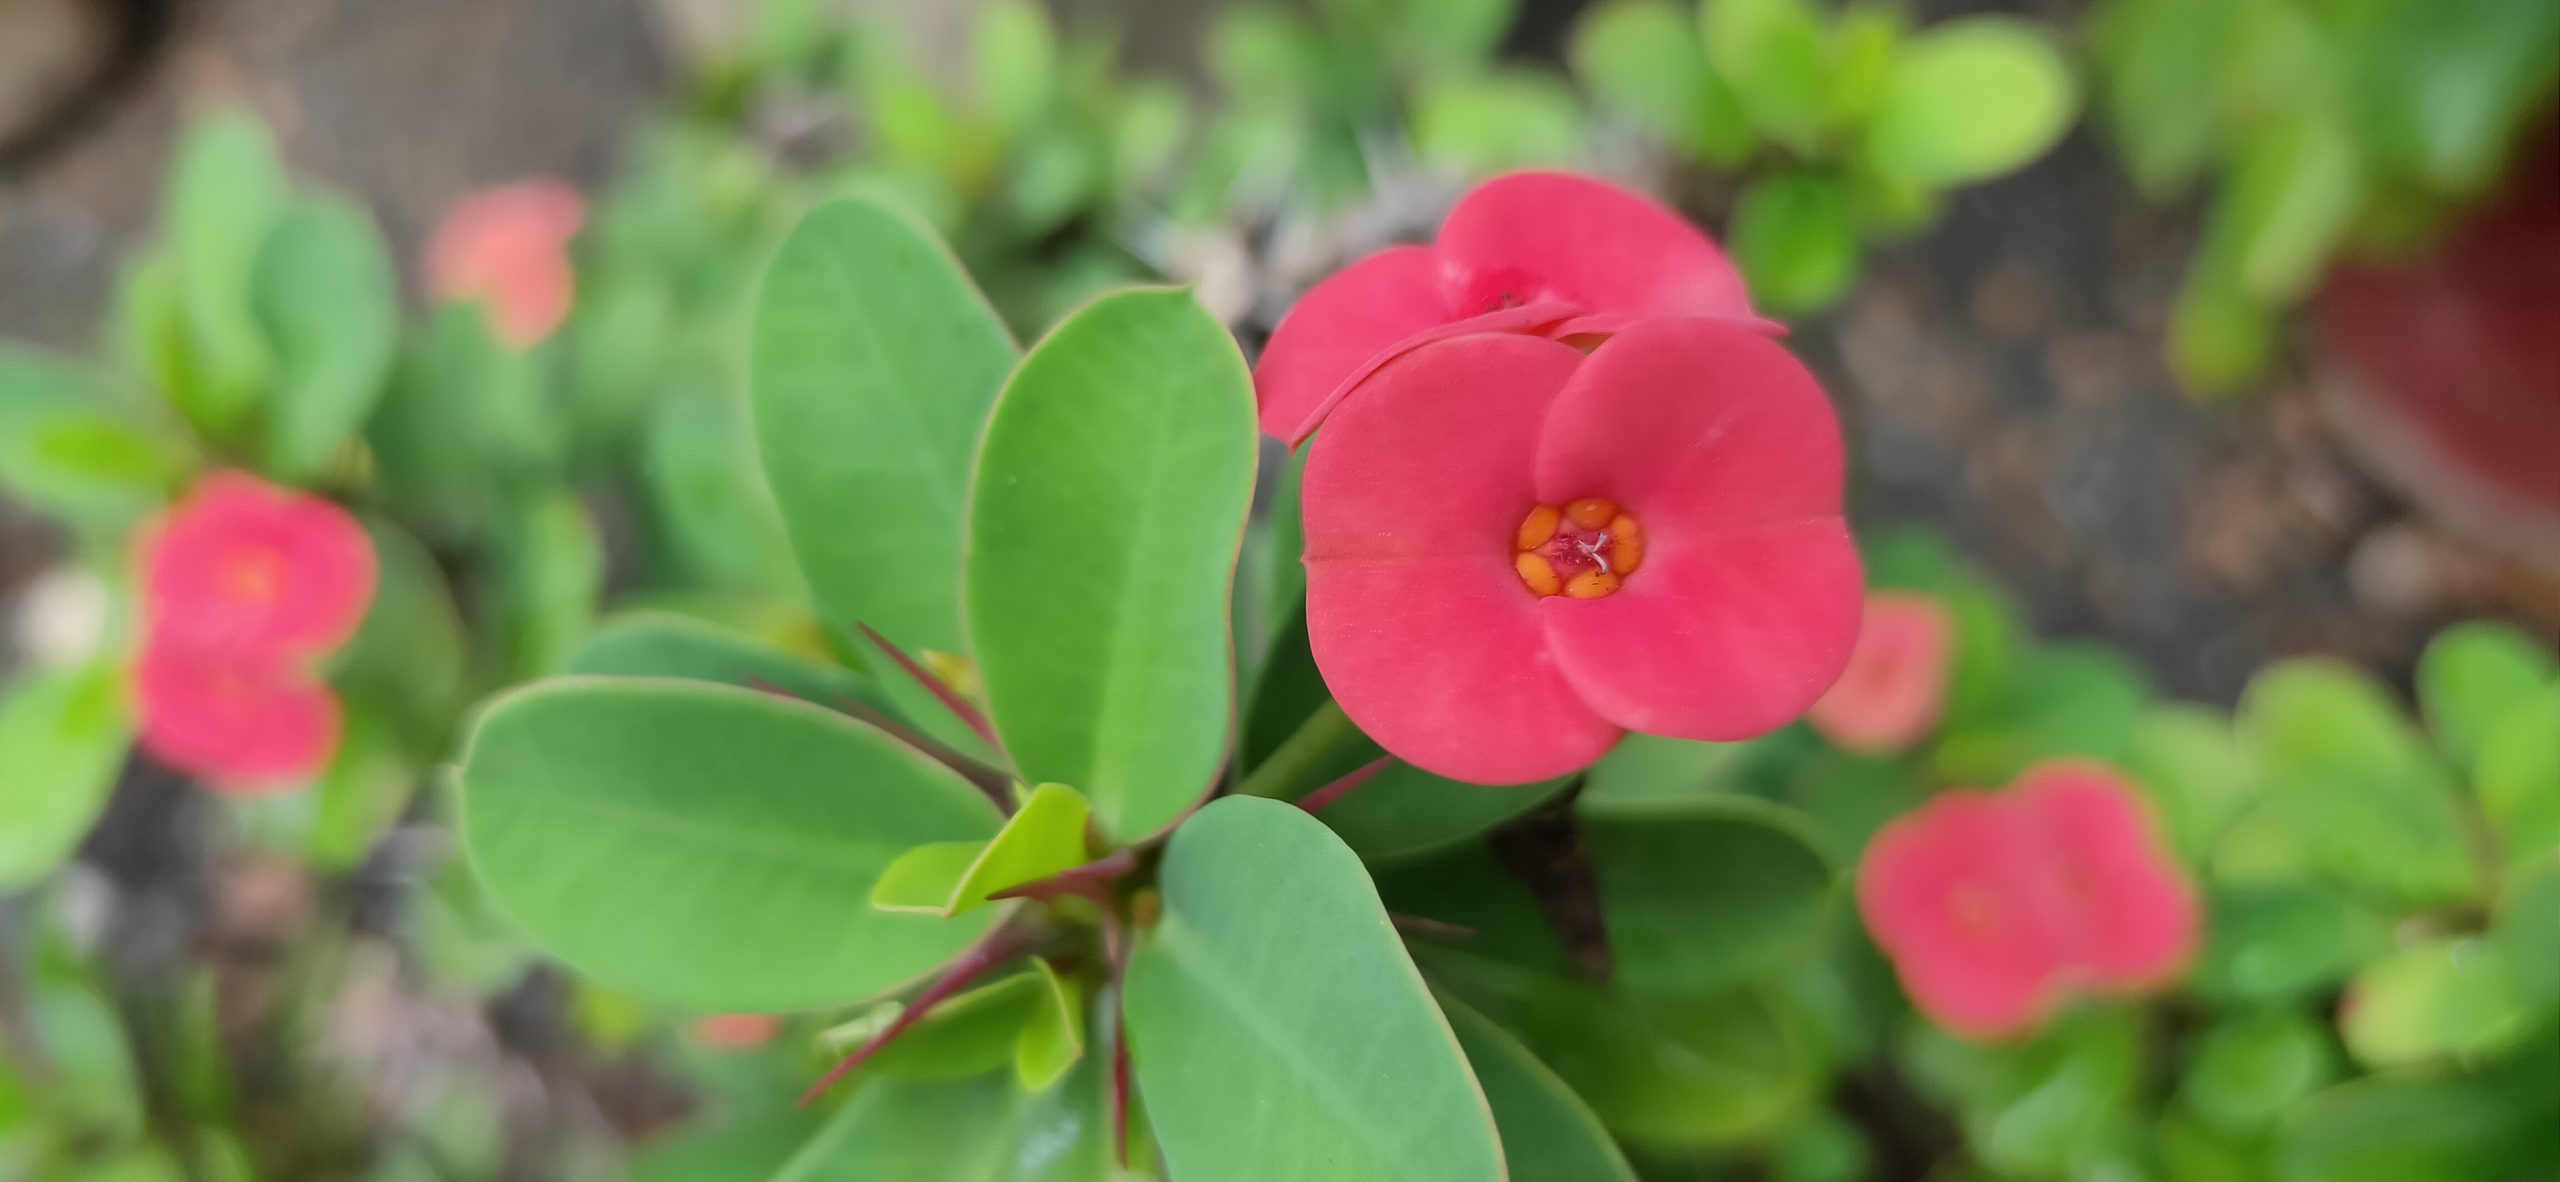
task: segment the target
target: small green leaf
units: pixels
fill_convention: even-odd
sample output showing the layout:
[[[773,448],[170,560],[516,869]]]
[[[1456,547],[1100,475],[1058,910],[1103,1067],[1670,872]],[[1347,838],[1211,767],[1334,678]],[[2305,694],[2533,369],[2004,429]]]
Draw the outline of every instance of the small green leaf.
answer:
[[[1967,184],[2012,172],[2045,153],[2071,124],[2078,101],[2072,71],[2046,32],[2027,21],[1984,15],[1953,20],[1927,28],[1909,38],[1895,55],[1861,144],[1864,157],[1877,169],[1927,185]]]
[[[2160,806],[2178,847],[2191,862],[2202,862],[2231,821],[2258,795],[2254,772],[2228,719],[2203,707],[2168,703],[2152,708],[2140,719],[2128,768]]]
[[[2302,1015],[2285,1009],[2267,1009],[2230,1018],[2216,1025],[2197,1043],[2180,1085],[2179,1099],[2186,1107],[2221,1130],[2242,1135],[2271,1125],[2336,1074],[2335,1057],[2326,1031]]]
[[[533,937],[573,966],[635,996],[705,1012],[774,1012],[850,1002],[896,988],[954,956],[994,923],[994,913],[954,920],[873,912],[860,906],[894,856],[923,843],[992,837],[999,820],[982,795],[954,773],[877,731],[824,709],[755,692],[691,682],[561,679],[514,692],[490,707],[472,737],[462,772],[462,831],[474,864],[492,895]]]
[[[1127,971],[1125,1006],[1136,1077],[1172,1176],[1251,1182],[1501,1182],[1506,1171],[1487,1103],[1448,1027],[1398,940],[1355,854],[1296,806],[1239,796],[1214,802],[1173,833],[1162,868],[1163,919],[1141,939]]]
[[[2216,891],[2209,909],[2213,919],[2198,983],[2204,993],[2219,998],[2287,1000],[2333,985],[2392,946],[2388,921],[2331,891],[2301,884]]]
[[[146,412],[118,404],[106,379],[68,360],[37,351],[0,347],[0,488],[34,507],[76,522],[125,527],[163,506],[190,464],[187,449],[168,432],[153,427]]]
[[[1452,996],[1442,995],[1438,1000],[1490,1102],[1501,1137],[1510,1182],[1635,1182],[1636,1175],[1597,1117],[1573,1090],[1513,1036]]]
[[[2179,292],[2172,311],[2168,342],[2171,364],[2181,382],[2193,392],[2208,395],[2228,394],[2263,372],[2273,356],[2278,331],[2275,316],[2268,304],[2248,294],[2239,278],[2236,246],[2217,249],[2209,244],[2207,252],[2195,262]]]
[[[1418,156],[1464,174],[1479,175],[1513,169],[1572,165],[1586,154],[1588,137],[1577,98],[1567,84],[1548,74],[1526,70],[1503,70],[1479,76],[1460,76],[1438,80],[1426,87],[1415,104],[1411,131]]]
[[[2508,857],[2528,860],[2560,849],[2560,738],[2560,686],[2555,686],[2513,703],[2483,740],[2474,777],[2475,794]]]
[[[2498,1182],[2529,1176],[2524,1158],[2527,1130],[2515,1108],[2486,1083],[2457,1077],[2442,1079],[2374,1077],[2336,1085],[2314,1096],[2291,1112],[2277,1135],[2277,1181],[2286,1182]]]
[[[1562,792],[1572,777],[1516,786],[1484,786],[1448,780],[1395,760],[1371,778],[1321,810],[1318,816],[1365,860],[1373,864],[1424,856],[1460,843],[1528,813]]]
[[[961,1079],[987,1072],[1012,1061],[1019,1038],[1051,1003],[1051,991],[1037,972],[1020,972],[949,998],[879,1051],[861,1067],[865,1073],[919,1079]],[[895,1001],[882,1003],[862,1018],[826,1031],[821,1039],[833,1053],[850,1053],[899,1019],[905,1007]]]
[[[982,114],[1008,139],[1023,136],[1052,112],[1057,87],[1058,59],[1057,32],[1044,6],[1025,0],[997,0],[982,7],[977,14],[972,49],[977,92]]]
[[[2330,251],[2360,206],[2365,184],[2357,146],[2343,127],[2316,119],[2274,128],[2249,143],[2241,152],[2208,228],[2208,252],[2220,248],[2215,239],[2228,235],[2239,260],[2239,276],[2244,289],[2255,299],[2278,304],[2302,296],[2323,273]]]
[[[175,248],[184,320],[196,382],[167,392],[189,419],[213,437],[229,437],[244,424],[260,398],[272,359],[255,313],[253,296],[260,249],[291,196],[270,131],[254,115],[228,109],[199,120],[190,127],[171,171],[167,225]]]
[[[82,669],[33,672],[0,689],[0,894],[27,887],[47,877],[75,852],[106,805],[123,763],[131,730],[123,702],[123,682],[112,667],[102,664]]]
[[[964,508],[980,433],[1016,353],[1005,327],[946,247],[910,219],[869,201],[843,201],[816,209],[784,241],[763,285],[752,342],[751,387],[764,470],[822,619],[843,638],[867,624],[907,651],[964,652],[959,593]],[[883,682],[911,716],[943,738],[953,728],[908,677]]]
[[[2497,945],[2479,937],[2434,938],[2405,946],[2357,974],[2341,1007],[2341,1032],[2349,1050],[2365,1067],[2381,1069],[2448,1059],[2471,1062],[2512,1045],[2530,1031],[2528,1010]]]
[[[1052,1087],[1085,1056],[1084,1011],[1084,988],[1077,979],[1062,976],[1045,959],[1033,959],[1036,976],[1044,985],[1041,1002],[1021,1029],[1014,1051],[1016,1078],[1027,1091],[1040,1092]]]
[[[491,566],[486,616],[493,621],[503,669],[510,670],[510,681],[524,681],[561,670],[591,629],[603,588],[605,558],[603,541],[582,501],[564,490],[530,499],[516,506],[504,525],[496,562]]]
[[[397,822],[419,781],[419,767],[409,756],[394,720],[367,702],[351,699],[347,702],[338,749],[318,786],[307,841],[308,857],[322,870],[344,873],[358,870],[381,836]]]
[[[2258,766],[2277,819],[2299,834],[2314,861],[2335,880],[2393,901],[2413,905],[2462,899],[2478,888],[2454,791],[2443,768],[2386,690],[2364,671],[2333,662],[2297,661],[2275,667],[2252,680],[2238,714],[2239,731]]]
[[[1955,1109],[1971,1149],[2002,1177],[2041,1178],[2065,1176],[2087,1147],[2129,1118],[2143,1071],[2141,1030],[2129,1013],[2091,1013],[2030,1043],[1989,1047],[1965,1042],[1934,1026],[1916,1025],[1902,1050],[1905,1066],[1925,1093]]]
[[[2504,715],[2545,688],[2560,682],[2560,666],[2548,648],[2520,629],[2500,622],[2474,621],[2455,625],[2439,633],[2423,652],[2417,671],[2417,695],[2430,730],[2458,767],[2473,768],[2490,734],[2497,729]]]
[[[287,481],[308,481],[323,477],[362,425],[384,390],[395,353],[400,313],[396,274],[387,246],[367,212],[343,200],[322,197],[293,204],[268,235],[257,262],[253,295],[255,311],[274,355],[275,376],[267,410],[265,468]]]
[[[2545,1024],[2560,1013],[2560,855],[2551,855],[2517,867],[2505,881],[2491,933],[2492,938],[2523,1002],[2530,1011],[2546,1015]]]
[[[1858,270],[1861,249],[1852,194],[1839,180],[1813,172],[1792,171],[1761,179],[1746,190],[1736,205],[1731,231],[1734,257],[1749,281],[1753,293],[1764,306],[1781,313],[1816,311],[1828,306],[1844,292]]]
[[[970,635],[994,725],[1025,780],[1073,784],[1090,802],[1103,832],[1122,841],[1142,837],[1173,822],[1209,789],[1225,753],[1234,710],[1227,599],[1249,504],[1258,436],[1249,373],[1227,331],[1186,291],[1157,289],[1106,295],[1071,317],[1034,348],[1002,392],[986,433],[970,508],[965,596]]]
[[[1731,90],[1709,64],[1689,7],[1666,0],[1613,0],[1585,14],[1574,30],[1568,53],[1575,75],[1600,105],[1625,113],[1648,132],[1711,163],[1738,163],[1751,148],[1750,129]]]
[[[770,688],[809,702],[832,707],[854,702],[885,710],[886,702],[868,678],[843,668],[805,662],[762,645],[745,634],[687,616],[661,611],[643,611],[624,615],[597,628],[568,660],[564,672],[605,676],[681,678],[748,688]]]
[[[1725,797],[1639,812],[1583,813],[1581,827],[1607,928],[1618,981],[1636,994],[1699,994],[1745,982],[1812,948],[1831,904],[1834,872],[1816,846],[1802,817],[1780,806],[1740,797]]]
[[[1765,135],[1800,153],[1811,153],[1830,129],[1825,125],[1825,31],[1820,14],[1809,0],[1706,0],[1700,12],[1707,55],[1717,74],[1730,83],[1750,121]]]
[[[871,906],[884,911],[945,916],[963,881],[991,844],[984,841],[930,842],[915,847],[890,862],[871,889]]]
[[[1112,1182],[1113,1144],[1100,1071],[1090,1058],[1059,1087],[1033,1094],[1018,1087],[1011,1072],[994,1072],[967,1080],[941,1081],[882,1078],[867,1083],[770,1182],[847,1182],[865,1180],[932,1182]]]

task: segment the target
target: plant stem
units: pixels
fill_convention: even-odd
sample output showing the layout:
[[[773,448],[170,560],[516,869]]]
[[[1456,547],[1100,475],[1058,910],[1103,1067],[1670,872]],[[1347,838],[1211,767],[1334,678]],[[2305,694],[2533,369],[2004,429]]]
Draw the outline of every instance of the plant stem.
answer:
[[[1029,950],[1032,942],[1017,933],[1001,929],[950,964],[943,974],[904,1008],[891,1023],[845,1057],[800,1098],[799,1106],[808,1106],[850,1072],[889,1045],[945,1001],[990,970]]]
[[[1328,699],[1236,787],[1235,794],[1286,800],[1296,799],[1320,785],[1310,783],[1322,765],[1340,746],[1359,733],[1335,700]]]

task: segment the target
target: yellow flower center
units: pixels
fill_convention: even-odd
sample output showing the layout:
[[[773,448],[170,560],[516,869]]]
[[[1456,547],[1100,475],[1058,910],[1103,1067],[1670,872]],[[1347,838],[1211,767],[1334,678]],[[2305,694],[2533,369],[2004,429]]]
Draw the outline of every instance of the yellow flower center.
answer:
[[[1536,596],[1596,599],[1615,593],[1643,564],[1646,542],[1638,520],[1607,498],[1585,497],[1560,506],[1538,505],[1523,519],[1515,535],[1515,568],[1524,585]]]

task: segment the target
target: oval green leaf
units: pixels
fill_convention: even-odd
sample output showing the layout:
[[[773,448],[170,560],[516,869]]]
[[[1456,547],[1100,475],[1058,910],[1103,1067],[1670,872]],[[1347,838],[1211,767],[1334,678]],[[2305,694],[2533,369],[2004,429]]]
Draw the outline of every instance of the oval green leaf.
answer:
[[[776,1012],[852,1002],[906,984],[958,953],[993,924],[996,911],[956,920],[872,911],[862,904],[890,859],[921,843],[985,839],[999,819],[984,797],[950,770],[876,730],[822,708],[751,691],[687,682],[574,678],[546,682],[508,695],[489,708],[471,741],[462,772],[462,829],[473,863],[497,903],[546,948],[603,983],[642,998],[709,1012]]]
[[[1163,919],[1141,941],[1127,971],[1125,1007],[1136,1077],[1171,1176],[1250,1182],[1500,1182],[1506,1174],[1489,1107],[1448,1026],[1403,949],[1356,855],[1316,821],[1288,803],[1232,797],[1207,806],[1173,835],[1162,867]]]
[[[813,211],[784,242],[765,280],[752,334],[751,389],[764,469],[822,618],[845,637],[865,623],[908,650],[962,651],[958,593],[964,511],[971,463],[987,413],[1017,355],[1002,322],[946,247],[913,220],[872,202],[852,199]]]
[[[0,693],[0,894],[17,890],[45,878],[73,854],[104,808],[124,761],[131,729],[123,705],[123,682],[109,666],[101,665],[83,669],[32,673]]]
[[[887,704],[867,678],[848,670],[803,661],[761,645],[751,637],[696,618],[669,612],[637,612],[608,622],[591,634],[567,664],[566,672],[607,676],[676,678],[718,683],[743,688],[774,688],[806,701],[833,706],[849,700],[883,708]]]
[[[1723,797],[1644,812],[1585,815],[1582,826],[1619,982],[1636,994],[1695,993],[1731,986],[1763,973],[1817,945],[1832,898],[1835,874],[1800,816],[1783,807],[1742,797]]]
[[[295,203],[270,232],[258,258],[253,291],[254,309],[274,353],[275,370],[266,419],[265,460],[268,471],[290,481],[321,478],[361,427],[386,386],[399,331],[399,293],[390,251],[368,213],[341,199],[319,198]]]
[[[2026,21],[2000,17],[1972,17],[1939,24],[1912,36],[1897,53],[1875,104],[1862,147],[1867,160],[1882,171],[1922,184],[1945,185],[1979,181],[2011,171],[2040,156],[2057,141],[2073,120],[2078,98],[2071,70],[2048,34]]]
[[[1597,1117],[1573,1090],[1514,1036],[1452,996],[1442,995],[1438,1000],[1492,1106],[1507,1161],[1509,1182],[1635,1182],[1636,1175]]]
[[[1069,784],[1086,796],[1106,834],[1126,841],[1169,825],[1210,787],[1225,752],[1234,709],[1228,597],[1253,485],[1258,435],[1249,372],[1227,331],[1186,290],[1150,289],[1107,295],[1075,314],[1032,350],[999,399],[987,432],[971,504],[965,594],[970,637],[995,727],[1025,780]]]

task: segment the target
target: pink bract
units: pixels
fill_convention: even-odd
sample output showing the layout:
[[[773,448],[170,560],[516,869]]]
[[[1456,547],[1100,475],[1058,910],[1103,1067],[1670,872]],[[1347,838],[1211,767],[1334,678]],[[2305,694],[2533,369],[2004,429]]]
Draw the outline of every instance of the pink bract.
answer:
[[[2065,934],[2067,919],[2024,816],[2003,797],[1977,791],[1948,792],[1884,827],[1869,844],[1857,880],[1857,904],[1873,939],[1894,964],[1915,1006],[1939,1024],[1969,1038],[2004,1039],[2031,1032],[2053,1012],[2069,963]]]
[[[1585,353],[1541,336],[1478,334],[1425,343],[1380,370],[1332,417],[1312,451],[1304,479],[1308,621],[1314,657],[1336,699],[1354,722],[1396,757],[1449,778],[1488,784],[1532,782],[1586,767],[1627,731],[1726,741],[1762,734],[1798,717],[1833,681],[1848,657],[1862,600],[1859,564],[1840,510],[1842,461],[1835,417],[1814,379],[1782,347],[1743,323],[1669,319],[1631,327]],[[1593,597],[1532,588],[1522,571],[1524,520],[1546,507],[1599,502],[1641,532],[1641,551],[1616,551],[1625,569]],[[1606,559],[1562,555],[1566,571],[1608,573]]]
[[[1954,638],[1952,620],[1943,605],[1932,597],[1911,592],[1881,591],[1869,595],[1856,645],[1840,678],[1808,712],[1808,721],[1823,736],[1841,749],[1868,754],[1886,754],[1905,750],[1926,737],[1942,716],[1949,684]]]
[[[1435,340],[1483,332],[1532,332],[1556,337],[1615,332],[1645,320],[1665,318],[1733,319],[1776,330],[1752,311],[1740,276],[1715,244],[1674,212],[1642,196],[1592,178],[1558,173],[1517,173],[1478,185],[1453,208],[1433,245],[1391,247],[1354,263],[1312,288],[1277,326],[1254,373],[1263,430],[1294,445],[1309,434],[1360,381],[1399,354]]]
[[[326,684],[288,662],[202,648],[162,636],[147,644],[137,667],[135,685],[140,717],[139,742],[156,760],[230,795],[258,795],[296,788],[325,769],[336,752],[342,720],[340,702]]]
[[[524,349],[547,338],[565,321],[574,301],[575,279],[566,248],[585,220],[585,200],[575,188],[557,179],[540,178],[473,191],[452,206],[432,236],[425,253],[425,267],[431,292],[444,300],[485,302],[494,334],[511,348]]]
[[[1999,794],[1966,790],[1942,794],[1879,831],[1862,858],[1857,885],[1858,908],[1871,935],[1895,966],[1914,1005],[1935,1022],[1963,1036],[1987,1040],[2017,1037],[2041,1026],[2061,1000],[2077,990],[2129,997],[2154,991],[2176,980],[2191,963],[2201,938],[2201,912],[2194,886],[2161,842],[2137,791],[2116,772],[2095,763],[2064,760],[2037,765]]]
[[[153,635],[198,649],[234,652],[256,661],[320,655],[343,644],[361,623],[374,595],[378,570],[370,539],[354,516],[330,501],[270,485],[244,473],[226,472],[207,477],[147,532],[143,559],[148,625]]]

